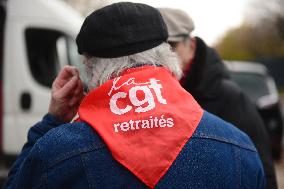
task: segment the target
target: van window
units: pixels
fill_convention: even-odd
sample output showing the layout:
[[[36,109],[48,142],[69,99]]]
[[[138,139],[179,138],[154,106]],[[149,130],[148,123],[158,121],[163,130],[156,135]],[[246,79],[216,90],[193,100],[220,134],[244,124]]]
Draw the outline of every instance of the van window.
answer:
[[[80,73],[80,77],[83,81],[84,84],[88,83],[87,82],[87,76],[86,78],[85,68],[83,62],[83,56],[78,54],[77,47],[76,43],[75,42],[72,38],[68,38],[67,40],[68,58],[69,64],[78,68]]]
[[[29,65],[31,72],[36,81],[42,85],[47,87],[51,87],[52,83],[56,76],[58,72],[59,68],[59,64],[57,48],[57,40],[65,36],[60,32],[56,31],[47,29],[34,28],[30,28],[25,31],[25,35],[27,47],[27,50]]]
[[[66,35],[61,32],[55,30],[35,28],[28,28],[25,33],[28,54],[29,66],[32,74],[36,81],[42,85],[47,87],[51,87],[53,81],[57,75],[61,67],[68,64],[74,66],[78,68],[80,72],[80,76],[85,84],[86,83],[86,79],[82,56],[78,54],[76,45],[75,41],[71,37]]]
[[[0,152],[2,152],[3,140],[3,128],[2,121],[3,115],[2,117],[3,107],[3,100],[2,102],[3,96],[3,92],[2,88],[3,88],[2,84],[3,68],[3,58],[4,40],[4,29],[6,14],[5,9],[5,5],[3,1],[0,1],[0,115],[1,113],[0,118]]]

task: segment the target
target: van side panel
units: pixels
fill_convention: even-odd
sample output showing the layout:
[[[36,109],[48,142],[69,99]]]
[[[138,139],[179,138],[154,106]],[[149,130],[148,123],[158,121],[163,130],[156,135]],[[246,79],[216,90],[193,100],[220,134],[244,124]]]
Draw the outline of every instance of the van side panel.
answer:
[[[3,118],[3,89],[2,91],[3,83],[3,62],[4,38],[4,27],[5,23],[6,13],[4,5],[4,1],[0,1],[0,155],[3,151],[2,147],[3,145]]]
[[[7,16],[5,29],[4,60],[3,85],[3,136],[3,153],[6,155],[17,155],[26,141],[27,133],[30,127],[40,120],[45,113],[47,113],[50,99],[50,87],[45,80],[39,80],[36,76],[43,75],[35,72],[39,68],[46,68],[47,73],[54,73],[50,64],[54,61],[46,61],[51,59],[44,60],[45,55],[54,55],[56,58],[58,54],[57,43],[57,39],[67,36],[74,40],[78,32],[83,21],[81,17],[67,5],[63,2],[59,0],[9,0],[7,6]],[[52,49],[52,52],[47,51],[46,49]],[[50,38],[48,38],[43,34],[47,34]],[[46,48],[45,45],[49,45],[50,48]],[[37,69],[31,69],[33,65]],[[47,74],[48,77],[55,74]],[[42,38],[36,36],[43,35]],[[49,40],[46,39],[52,39],[54,43]],[[56,69],[60,69],[62,65],[61,65]]]

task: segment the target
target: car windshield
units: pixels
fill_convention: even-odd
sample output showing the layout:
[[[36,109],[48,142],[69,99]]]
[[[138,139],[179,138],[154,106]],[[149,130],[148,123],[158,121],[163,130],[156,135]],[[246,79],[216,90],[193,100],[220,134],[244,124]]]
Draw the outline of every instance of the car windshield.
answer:
[[[231,78],[248,94],[251,99],[251,100],[255,101],[261,97],[265,96],[270,94],[268,86],[268,84],[266,81],[266,77],[262,75],[258,74],[251,73],[231,72]]]

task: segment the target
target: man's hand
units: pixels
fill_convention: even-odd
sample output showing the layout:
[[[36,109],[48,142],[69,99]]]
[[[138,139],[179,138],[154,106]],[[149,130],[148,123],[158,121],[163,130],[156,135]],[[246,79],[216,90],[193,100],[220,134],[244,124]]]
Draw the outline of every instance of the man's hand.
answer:
[[[83,94],[83,84],[79,76],[79,72],[76,67],[70,66],[65,66],[60,72],[57,77],[54,81],[52,85],[52,94],[51,101],[49,107],[49,113],[66,122],[70,122],[72,119],[76,114],[81,101],[84,95]]]

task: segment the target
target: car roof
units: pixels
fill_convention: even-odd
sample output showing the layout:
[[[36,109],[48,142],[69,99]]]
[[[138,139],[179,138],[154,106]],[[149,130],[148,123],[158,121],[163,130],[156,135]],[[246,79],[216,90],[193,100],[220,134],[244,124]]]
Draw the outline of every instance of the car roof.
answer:
[[[264,75],[267,75],[268,73],[268,71],[266,67],[260,63],[256,62],[242,61],[224,61],[228,69],[232,72],[237,72],[252,73]]]

